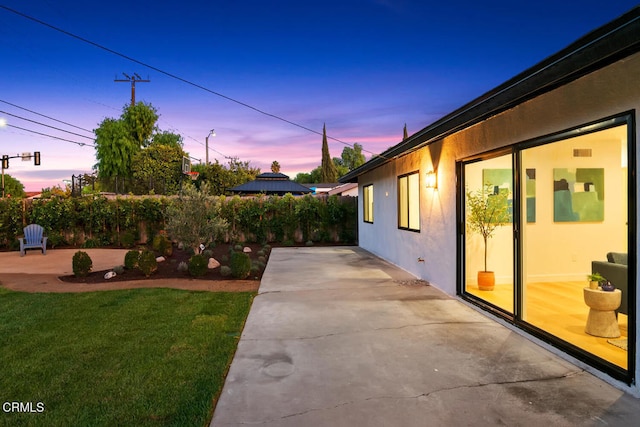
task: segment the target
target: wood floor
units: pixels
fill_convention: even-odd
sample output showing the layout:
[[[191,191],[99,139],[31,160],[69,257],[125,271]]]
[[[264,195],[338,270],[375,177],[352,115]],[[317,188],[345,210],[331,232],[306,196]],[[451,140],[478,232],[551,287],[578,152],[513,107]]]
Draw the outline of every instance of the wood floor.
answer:
[[[526,285],[524,300],[524,309],[523,320],[562,339],[618,366],[627,369],[627,352],[607,342],[607,338],[603,338],[592,336],[584,332],[589,310],[584,302],[583,289],[587,284],[583,282],[556,282],[552,283],[531,283]],[[472,294],[508,311],[513,313],[513,285],[497,285],[493,291],[480,291],[476,286],[469,286],[467,291]],[[622,339],[627,337],[627,316],[619,313],[618,320]]]

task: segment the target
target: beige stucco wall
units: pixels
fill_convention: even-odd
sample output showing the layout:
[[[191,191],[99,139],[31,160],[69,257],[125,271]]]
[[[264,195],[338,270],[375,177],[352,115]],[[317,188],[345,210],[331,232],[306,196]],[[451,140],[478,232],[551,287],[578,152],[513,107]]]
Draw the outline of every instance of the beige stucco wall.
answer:
[[[636,110],[635,121],[640,107],[640,54],[636,54],[538,97],[417,151],[399,158],[359,177],[359,186],[374,184],[374,224],[363,223],[360,210],[359,238],[360,246],[390,261],[452,295],[456,295],[456,162],[480,153],[566,130],[631,110]],[[420,195],[421,231],[418,233],[397,229],[397,201],[396,184],[397,176],[417,170],[421,173]],[[436,166],[438,174],[438,190],[424,188],[424,175]],[[573,266],[572,274],[582,274],[585,266],[582,261]],[[637,125],[635,131],[636,142],[640,139]],[[620,235],[617,240],[624,240]]]

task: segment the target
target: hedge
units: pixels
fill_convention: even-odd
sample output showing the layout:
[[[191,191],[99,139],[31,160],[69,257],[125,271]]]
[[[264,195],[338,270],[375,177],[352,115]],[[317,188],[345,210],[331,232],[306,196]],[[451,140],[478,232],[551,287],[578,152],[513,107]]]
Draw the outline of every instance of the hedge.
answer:
[[[150,242],[165,226],[165,214],[170,203],[181,203],[178,197],[153,196],[123,197],[87,196],[82,198],[14,199],[0,199],[0,249],[18,249],[17,236],[22,235],[22,227],[34,222],[43,226],[51,247],[71,246],[75,247],[130,246],[131,235],[140,243]],[[312,196],[296,197],[289,194],[283,196],[232,197],[218,196],[222,205],[221,214],[230,226],[225,241],[238,241],[287,244],[302,243],[307,241],[350,244],[356,242],[357,230],[357,198],[332,196]]]

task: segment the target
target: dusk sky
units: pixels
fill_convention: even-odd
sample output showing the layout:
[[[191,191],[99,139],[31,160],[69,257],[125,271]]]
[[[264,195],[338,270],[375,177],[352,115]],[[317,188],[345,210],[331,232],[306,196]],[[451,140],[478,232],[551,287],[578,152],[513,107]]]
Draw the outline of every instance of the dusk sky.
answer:
[[[73,174],[89,173],[96,161],[92,132],[105,117],[118,118],[131,96],[131,84],[113,81],[135,73],[151,82],[136,84],[136,100],[150,103],[160,112],[159,128],[183,135],[185,151],[195,158],[205,160],[205,138],[213,128],[218,136],[209,139],[209,161],[234,156],[268,172],[274,159],[291,178],[320,164],[323,123],[330,138],[329,146],[332,157],[339,157],[346,144],[361,143],[368,157],[400,142],[405,122],[410,135],[556,52],[592,30],[620,16],[638,4],[634,1],[574,1],[540,0],[535,2],[450,0],[443,2],[402,0],[244,1],[127,1],[13,0],[0,3],[0,38],[1,42],[0,115],[10,125],[0,129],[0,154],[41,151],[42,166],[14,158],[5,172],[20,180],[28,192],[61,184]]]

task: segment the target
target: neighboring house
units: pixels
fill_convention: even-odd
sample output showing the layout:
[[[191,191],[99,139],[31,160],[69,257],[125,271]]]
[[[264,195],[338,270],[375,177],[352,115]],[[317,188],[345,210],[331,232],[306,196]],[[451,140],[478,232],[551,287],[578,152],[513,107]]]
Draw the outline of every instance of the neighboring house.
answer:
[[[312,190],[298,183],[291,181],[287,175],[280,173],[263,173],[257,176],[255,180],[232,188],[229,191],[236,194],[245,195],[265,194],[272,195],[283,195],[290,193],[293,195],[302,195],[312,193]]]
[[[584,36],[566,48],[414,134],[341,178],[341,182],[357,182],[359,187],[359,245],[401,267],[447,293],[459,297],[587,364],[592,372],[602,371],[609,382],[640,397],[638,338],[638,180],[637,176],[640,98],[640,6],[626,14]],[[588,273],[592,273],[592,261],[606,261],[609,253],[624,253],[622,282],[617,283],[627,307],[616,316],[607,309],[599,321],[608,322],[606,330],[595,332],[584,324],[589,308],[585,302]],[[489,195],[507,193],[510,224],[499,226],[488,244],[488,270],[495,271],[495,290],[479,290],[476,273],[484,268],[483,238],[467,230],[468,206],[466,192],[480,189],[489,183]],[[602,292],[595,297],[607,299],[615,295]],[[622,340],[615,337],[619,329]]]
[[[358,197],[358,183],[347,183],[345,184],[340,184],[336,187],[330,190],[325,194],[332,195]]]
[[[340,183],[308,183],[304,184],[301,184],[312,191],[314,195],[326,194],[333,189],[341,185]]]

